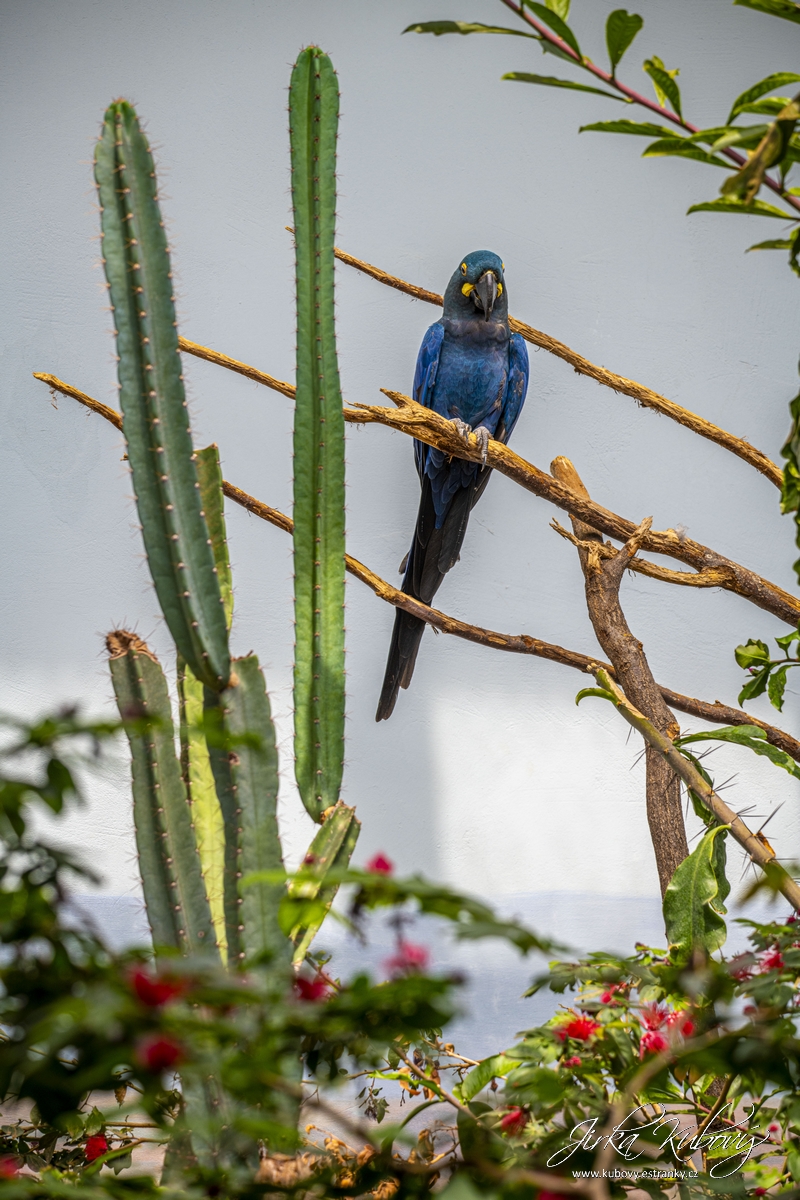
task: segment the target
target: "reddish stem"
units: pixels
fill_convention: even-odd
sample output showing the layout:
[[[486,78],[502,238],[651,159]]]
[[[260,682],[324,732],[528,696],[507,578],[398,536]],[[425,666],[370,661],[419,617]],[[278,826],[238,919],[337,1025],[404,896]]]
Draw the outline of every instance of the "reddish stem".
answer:
[[[693,134],[699,132],[699,128],[685,121],[681,117],[618,81],[613,75],[604,71],[587,58],[581,59],[568,44],[528,13],[521,4],[517,4],[514,0],[501,0],[508,8],[532,27],[541,38],[552,45],[578,65],[637,104],[650,110],[661,118],[666,119]],[[800,212],[800,200],[788,195],[780,184],[765,174],[763,183],[780,196],[784,202]],[[733,149],[727,148],[719,152],[740,167],[744,166],[748,160]]]

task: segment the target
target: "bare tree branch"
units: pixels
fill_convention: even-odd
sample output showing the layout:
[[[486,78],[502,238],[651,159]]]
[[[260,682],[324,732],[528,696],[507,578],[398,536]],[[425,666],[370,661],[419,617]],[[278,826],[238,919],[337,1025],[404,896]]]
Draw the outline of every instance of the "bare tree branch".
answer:
[[[591,675],[598,664],[613,674],[611,664],[599,663],[596,658],[524,634],[514,635],[497,632],[463,622],[416,600],[384,580],[350,555],[346,555],[346,569],[371,589],[379,598],[416,616],[440,631],[489,648],[529,655],[558,663]],[[764,730],[768,741],[800,762],[800,742],[781,730],[744,711],[715,702],[704,701],[660,687],[667,704],[686,713],[713,723],[731,725],[754,725]],[[254,515],[289,533],[294,530],[291,518],[250,495],[226,480],[222,482],[225,495]],[[121,430],[122,418],[120,413],[52,375],[37,373],[37,377],[55,390],[78,401]]]
[[[782,470],[766,454],[754,447],[744,439],[737,437],[645,386],[595,364],[553,337],[514,317],[509,317],[511,331],[521,334],[524,339],[568,363],[577,373],[588,377],[616,392],[629,396],[643,407],[655,410],[705,438],[714,442],[748,463],[780,489],[782,482]],[[443,302],[443,296],[411,284],[349,254],[335,247],[334,253],[340,261],[370,276],[379,282],[420,300],[441,307]]]
[[[608,558],[600,534],[572,515],[574,538],[585,580],[585,590],[589,616],[599,643],[613,664],[615,676],[626,694],[665,737],[674,738],[681,730],[653,677],[641,642],[632,634],[621,607],[619,591],[623,574],[635,556],[652,523],[652,517],[642,521],[621,550]],[[689,853],[682,813],[680,780],[661,755],[646,742],[646,803],[648,823],[656,859],[662,898],[676,869]],[[554,477],[588,499],[588,493],[569,458],[559,457],[550,464]]]

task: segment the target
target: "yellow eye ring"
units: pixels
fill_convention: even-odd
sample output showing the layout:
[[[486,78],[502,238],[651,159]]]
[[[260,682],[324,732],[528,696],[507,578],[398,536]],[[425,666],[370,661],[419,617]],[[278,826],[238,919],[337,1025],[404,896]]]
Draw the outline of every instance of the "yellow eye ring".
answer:
[[[465,262],[462,262],[461,267],[461,271],[462,275],[466,275],[467,273],[467,266]]]

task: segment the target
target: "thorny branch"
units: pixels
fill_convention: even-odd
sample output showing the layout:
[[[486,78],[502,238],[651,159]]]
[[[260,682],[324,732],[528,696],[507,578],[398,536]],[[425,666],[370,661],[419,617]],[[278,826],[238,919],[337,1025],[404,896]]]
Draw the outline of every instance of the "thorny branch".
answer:
[[[641,642],[631,632],[621,606],[619,592],[622,576],[633,560],[652,523],[652,517],[643,521],[621,549],[610,557],[599,552],[605,549],[599,534],[572,515],[574,538],[585,580],[585,593],[590,619],[599,643],[613,664],[615,675],[624,691],[666,737],[675,737],[681,730],[654,679]],[[676,869],[689,853],[682,813],[680,781],[666,761],[646,741],[646,812],[657,865],[662,898]],[[588,499],[588,493],[569,458],[559,457],[550,464],[554,477]]]
[[[350,555],[346,555],[346,570],[368,586],[381,599],[416,616],[440,631],[480,645],[509,652],[525,654],[551,661],[591,674],[597,665],[613,674],[611,664],[598,663],[597,659],[524,634],[516,635],[505,634],[463,622],[410,597],[384,580]],[[800,763],[800,742],[785,732],[740,709],[683,695],[659,685],[662,694],[668,704],[688,714],[713,723],[731,725],[754,725],[764,730],[768,740]],[[227,481],[222,481],[225,495],[254,515],[289,533],[294,530],[291,518],[250,495]],[[78,401],[121,431],[122,418],[120,413],[52,375],[38,373],[36,377],[53,389]]]
[[[598,666],[593,672],[600,687],[608,692],[618,710],[633,728],[637,729],[657,753],[663,756],[688,789],[695,793],[723,825],[729,826],[731,835],[745,850],[752,861],[772,874],[778,888],[795,910],[800,911],[800,887],[778,862],[775,852],[752,832],[737,813],[736,814],[664,734],[633,705],[619,686],[604,669]]]

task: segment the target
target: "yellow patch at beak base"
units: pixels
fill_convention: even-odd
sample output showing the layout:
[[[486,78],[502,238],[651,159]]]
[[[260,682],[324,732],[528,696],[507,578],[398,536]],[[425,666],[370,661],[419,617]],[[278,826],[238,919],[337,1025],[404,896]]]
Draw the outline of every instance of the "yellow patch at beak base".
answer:
[[[462,287],[461,292],[466,296],[470,295],[474,289],[474,285],[471,283],[465,283]]]

